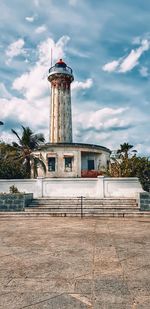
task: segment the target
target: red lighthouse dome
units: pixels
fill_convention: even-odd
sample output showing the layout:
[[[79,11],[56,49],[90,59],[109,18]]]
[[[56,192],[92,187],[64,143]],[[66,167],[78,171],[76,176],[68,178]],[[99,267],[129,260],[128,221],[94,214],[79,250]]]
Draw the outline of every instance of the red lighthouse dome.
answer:
[[[65,68],[67,67],[66,63],[61,59],[59,59],[59,60],[55,65],[56,67],[60,67]]]

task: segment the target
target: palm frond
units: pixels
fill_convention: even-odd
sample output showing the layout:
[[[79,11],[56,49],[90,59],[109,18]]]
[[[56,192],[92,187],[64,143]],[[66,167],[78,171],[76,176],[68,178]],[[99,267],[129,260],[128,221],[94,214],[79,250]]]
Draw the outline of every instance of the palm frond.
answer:
[[[20,143],[21,143],[21,139],[18,134],[15,130],[11,129],[12,133],[16,135]]]

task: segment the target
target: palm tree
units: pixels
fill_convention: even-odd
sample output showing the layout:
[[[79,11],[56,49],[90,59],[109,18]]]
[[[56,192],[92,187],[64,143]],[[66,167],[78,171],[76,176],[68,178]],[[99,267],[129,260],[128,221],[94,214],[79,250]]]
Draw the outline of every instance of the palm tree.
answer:
[[[38,149],[41,144],[45,141],[43,134],[34,134],[30,128],[28,127],[23,127],[22,125],[23,132],[21,138],[16,131],[12,129],[13,134],[15,134],[18,139],[19,143],[13,142],[13,146],[14,150],[16,150],[15,160],[19,161],[24,165],[26,170],[27,178],[31,178],[32,171],[33,173],[34,178],[38,176],[38,167],[41,166],[45,174],[46,170],[46,167],[42,159],[38,157],[34,154],[34,151]]]
[[[126,159],[128,159],[129,155],[129,152],[133,147],[134,146],[129,144],[129,143],[125,143],[120,145],[120,149],[117,150],[117,154],[123,155],[122,156]]]

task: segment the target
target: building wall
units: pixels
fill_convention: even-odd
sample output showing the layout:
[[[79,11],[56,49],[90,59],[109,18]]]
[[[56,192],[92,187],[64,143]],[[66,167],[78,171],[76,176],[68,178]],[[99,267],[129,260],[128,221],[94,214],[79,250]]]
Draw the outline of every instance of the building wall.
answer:
[[[43,151],[42,150],[41,155],[44,160],[46,166],[48,166],[48,159],[54,157],[56,162],[55,171],[48,171],[48,167],[47,168],[46,177],[70,177],[81,177],[81,157],[80,152],[79,150],[71,149],[67,149],[63,148],[63,149],[58,147],[58,148],[53,149],[53,148],[48,151]],[[72,171],[66,171],[65,168],[65,157],[69,157],[72,158]],[[40,168],[39,171],[39,176],[44,176],[43,172]]]
[[[88,168],[88,159],[94,159],[95,163],[95,170],[102,170],[107,167],[107,162],[109,159],[109,153],[102,150],[98,150],[88,147],[83,149],[82,147],[65,146],[61,147],[60,147],[58,143],[57,147],[55,144],[55,147],[51,146],[48,148],[44,149],[39,152],[34,152],[43,159],[47,168],[46,177],[55,177],[64,178],[77,177],[75,178],[81,177],[81,170],[87,170]],[[54,157],[55,158],[56,166],[55,171],[48,171],[48,158],[52,158]],[[72,158],[72,171],[66,171],[65,168],[65,157],[69,157]],[[39,167],[39,171],[38,175],[41,177],[44,176],[43,172]]]
[[[67,179],[59,178],[39,178],[35,180],[29,179],[31,180],[0,180],[0,193],[9,193],[10,186],[14,185],[18,188],[20,192],[33,193],[34,198],[41,197],[77,197],[82,196],[94,198],[117,198],[115,197],[122,198],[138,198],[139,192],[144,192],[138,179],[139,178],[112,178],[100,176],[94,179],[74,178]]]

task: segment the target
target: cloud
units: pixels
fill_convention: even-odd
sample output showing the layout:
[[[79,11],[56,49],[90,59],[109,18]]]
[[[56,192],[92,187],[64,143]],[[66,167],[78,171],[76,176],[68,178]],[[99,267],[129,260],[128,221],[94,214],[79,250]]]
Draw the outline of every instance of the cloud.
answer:
[[[139,59],[145,51],[149,50],[150,46],[150,44],[148,40],[143,40],[141,46],[135,50],[132,50],[128,56],[124,59],[120,66],[119,71],[120,72],[124,73],[130,71],[136,66],[140,63],[138,61]]]
[[[19,123],[21,125],[30,126],[30,127],[35,129],[35,128],[48,126],[49,117],[47,112],[49,108],[49,97],[44,97],[46,98],[39,99],[35,102],[31,102],[26,100],[27,99],[21,99],[14,96],[12,99],[1,99],[1,118],[7,126],[8,127],[17,124],[18,127]],[[13,125],[12,122],[13,119],[15,119],[15,123]]]
[[[14,140],[12,136],[12,135],[13,134],[8,131],[7,132],[5,128],[5,131],[1,131],[0,141],[1,139],[1,141],[5,141],[5,143],[9,143],[9,145],[12,141],[13,140],[14,141],[15,140],[15,136],[14,135]]]
[[[24,18],[26,19],[25,20],[31,23],[34,22],[35,18],[35,16],[28,16]]]
[[[69,0],[69,5],[74,6],[76,6],[78,0]]]
[[[115,60],[111,62],[106,64],[102,67],[103,71],[110,72],[117,71],[115,72],[125,73],[130,71],[136,66],[139,64],[139,60],[142,55],[144,52],[149,50],[150,46],[150,42],[146,39],[144,39],[143,41],[142,39],[141,45],[139,48],[131,50],[131,51],[127,57],[120,58],[119,60]]]
[[[36,7],[39,7],[39,0],[34,0],[34,3]]]
[[[47,27],[45,25],[41,25],[43,26],[38,26],[40,27],[36,28],[35,32],[36,34],[40,34],[46,31],[47,31]]]
[[[18,78],[14,80],[13,85],[13,89],[18,90],[26,99],[30,101],[35,99],[43,97],[47,93],[48,89],[48,82],[46,82],[46,78],[47,66],[46,68],[38,63],[36,63],[38,64],[29,71],[29,72],[22,75]]]
[[[139,45],[141,42],[141,38],[138,36],[137,36],[133,38],[132,43],[133,44],[135,45]]]
[[[82,82],[80,81],[74,81],[72,84],[72,90],[73,90],[88,89],[92,87],[93,83],[93,80],[90,78]]]
[[[107,129],[113,127],[120,126],[124,125],[124,124],[123,120],[121,120],[117,117],[115,116],[123,114],[127,109],[128,108],[120,108],[116,109],[110,108],[102,108],[104,109],[100,109],[95,112],[93,112],[90,116],[89,114],[88,126],[91,127],[91,126],[96,128],[99,129],[103,128]]]
[[[25,43],[23,39],[21,38],[19,39],[18,40],[14,42],[9,45],[6,51],[6,56],[8,57],[7,62],[7,63],[11,62],[12,59],[17,56],[22,54],[26,54],[25,53],[24,47],[23,49]]]
[[[148,68],[144,66],[142,66],[139,71],[142,77],[148,77],[149,75]]]
[[[64,35],[55,43],[53,39],[51,38],[49,38],[41,43],[37,48],[39,56],[39,62],[44,65],[46,66],[50,65],[50,64],[51,58],[50,60],[51,54],[51,50],[52,52],[53,62],[59,59],[60,58],[64,58],[65,56],[66,48],[68,43],[71,37]]]
[[[115,60],[111,62],[106,64],[102,67],[103,71],[109,72],[113,72],[114,71],[118,68],[120,61],[118,61],[120,60],[116,61]]]
[[[41,43],[37,46],[38,58],[37,62],[34,66],[30,68],[29,72],[27,72],[23,74],[19,77],[14,80],[12,88],[18,91],[28,100],[32,100],[36,98],[41,98],[48,94],[49,89],[49,85],[48,80],[46,83],[48,73],[48,69],[50,66],[51,58],[50,60],[51,54],[51,48],[53,51],[53,61],[55,61],[60,57],[64,57],[65,55],[65,49],[68,42],[70,38],[67,36],[63,36],[55,43],[53,39],[49,38]]]
[[[77,116],[76,121],[79,127],[87,130],[95,128],[97,130],[107,130],[110,128],[117,127],[121,127],[127,125],[127,122],[123,120],[125,119],[120,118],[120,116],[123,117],[124,113],[129,109],[127,108],[112,108],[104,107],[106,108],[99,109],[93,112],[91,111],[86,111],[86,113],[82,112],[79,115],[78,111],[76,115]]]
[[[2,83],[0,83],[0,98],[3,98],[10,99],[12,96],[7,90],[4,84]]]
[[[126,134],[122,132],[128,132],[130,128],[135,127],[135,122],[131,117],[129,118],[128,112],[128,108],[124,107],[125,108],[112,108],[106,107],[93,111],[92,110],[86,111],[80,110],[80,112],[77,110],[74,111],[74,124],[75,122],[74,134],[75,140],[80,141],[82,140],[84,135],[84,141],[88,143],[95,143],[100,144],[104,141],[107,147],[110,147],[111,143],[115,143],[116,139],[116,133],[121,132],[119,136],[122,137]]]
[[[23,95],[29,101],[44,97],[44,96],[48,95],[49,91],[49,82],[47,81],[48,69],[50,66],[51,58],[50,60],[51,52],[51,48],[53,52],[53,61],[57,61],[60,57],[65,57],[65,50],[67,45],[70,38],[67,36],[63,36],[55,43],[53,39],[50,38],[44,41],[37,46],[38,55],[38,59],[35,66],[31,67],[30,70],[14,80],[12,87]],[[72,87],[73,90],[86,89],[90,88],[94,82],[90,78],[82,82],[78,81],[73,82]]]

